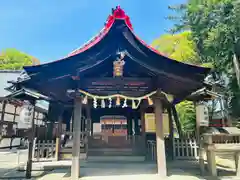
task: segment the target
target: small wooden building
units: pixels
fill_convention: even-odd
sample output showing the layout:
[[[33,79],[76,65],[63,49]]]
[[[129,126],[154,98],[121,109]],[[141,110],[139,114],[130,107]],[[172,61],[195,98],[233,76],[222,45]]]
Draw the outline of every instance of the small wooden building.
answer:
[[[102,148],[106,147],[111,148],[117,148],[126,147],[143,152],[144,154],[146,137],[144,112],[155,113],[157,152],[157,163],[159,175],[164,176],[167,174],[163,124],[163,112],[167,112],[169,115],[170,136],[173,136],[173,122],[172,117],[177,118],[175,105],[183,100],[190,94],[196,91],[204,86],[204,79],[211,69],[182,63],[169,58],[160,53],[142,41],[134,32],[130,19],[120,7],[116,7],[108,18],[102,31],[81,47],[75,50],[66,57],[60,60],[36,66],[25,67],[26,75],[26,79],[23,79],[14,85],[18,88],[26,87],[34,90],[51,98],[51,101],[58,104],[58,110],[55,111],[55,115],[61,123],[63,121],[70,124],[70,118],[63,118],[63,115],[67,108],[73,110],[73,139],[71,175],[73,179],[78,179],[80,171],[80,136],[83,130],[87,132],[87,141],[88,147]],[[98,142],[92,135],[92,122],[99,121],[101,116],[110,116],[117,115],[126,116],[127,122],[128,136],[137,138],[130,138],[130,141],[125,141],[126,138],[122,134],[117,136],[110,135]],[[134,125],[135,130],[134,135],[132,130]],[[83,114],[86,118],[83,122]]]
[[[22,109],[24,103],[20,100],[13,99],[7,96],[11,94],[11,92],[7,91],[5,88],[9,86],[8,81],[16,81],[19,77],[22,71],[18,70],[0,70],[0,135],[3,139],[4,138],[23,137],[27,135],[27,132],[26,134],[28,128],[24,123],[20,121],[20,113]],[[36,126],[38,126],[44,124],[44,118],[47,113],[47,107],[44,107],[37,105],[36,108],[37,113],[35,115],[35,122]]]

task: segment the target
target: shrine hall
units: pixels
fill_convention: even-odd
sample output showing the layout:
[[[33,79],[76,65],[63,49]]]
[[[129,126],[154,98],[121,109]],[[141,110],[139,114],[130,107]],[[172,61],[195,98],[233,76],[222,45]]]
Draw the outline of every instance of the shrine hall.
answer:
[[[164,122],[169,120],[169,136],[173,138],[173,122],[175,121],[178,131],[180,130],[175,107],[176,104],[184,100],[192,93],[204,87],[204,79],[209,73],[211,69],[193,65],[187,64],[171,59],[148,45],[135,34],[129,16],[127,16],[123,9],[117,6],[108,17],[103,29],[94,37],[88,42],[65,57],[56,61],[38,65],[24,67],[24,75],[19,78],[17,82],[12,82],[15,95],[18,96],[15,92],[30,90],[36,92],[31,94],[32,100],[26,92],[21,98],[29,101],[34,105],[36,97],[39,99],[44,99],[50,102],[50,108],[54,115],[49,114],[49,118],[55,117],[54,121],[66,124],[68,130],[70,127],[70,118],[73,122],[72,143],[72,156],[71,175],[72,179],[78,179],[81,174],[80,166],[81,162],[80,157],[82,134],[86,132],[86,138],[83,140],[87,147],[87,156],[91,158],[91,149],[107,149],[120,150],[121,148],[130,149],[132,153],[144,157],[146,152],[145,113],[153,113],[155,121],[155,129],[157,156],[157,173],[162,176],[167,176],[166,155],[164,137]],[[31,171],[31,153],[28,162],[27,171]],[[60,146],[59,143],[60,133],[57,137],[56,146]],[[30,152],[33,138],[29,140],[30,146],[29,150]],[[168,114],[168,120],[163,117],[163,114]],[[94,125],[97,130],[97,134],[93,132]],[[56,148],[56,154],[59,154],[59,148]]]

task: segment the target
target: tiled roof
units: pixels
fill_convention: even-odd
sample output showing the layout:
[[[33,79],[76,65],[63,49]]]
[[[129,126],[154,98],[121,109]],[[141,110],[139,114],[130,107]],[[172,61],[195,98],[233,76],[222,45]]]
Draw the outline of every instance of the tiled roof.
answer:
[[[10,94],[10,92],[5,90],[4,88],[6,88],[12,84],[7,83],[9,82],[7,81],[16,81],[22,71],[8,70],[0,70],[0,97],[2,97],[6,96]]]

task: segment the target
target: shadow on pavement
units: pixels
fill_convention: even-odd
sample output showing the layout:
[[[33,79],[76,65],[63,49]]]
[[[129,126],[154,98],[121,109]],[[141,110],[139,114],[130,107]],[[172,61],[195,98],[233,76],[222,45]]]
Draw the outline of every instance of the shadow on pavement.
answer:
[[[0,172],[1,174],[0,179],[25,179],[25,176],[26,172],[24,171],[18,171],[17,168],[9,170],[10,169],[2,169],[1,167]],[[32,178],[34,179],[42,177],[50,172],[51,171],[44,171],[40,170],[42,171],[32,171]]]

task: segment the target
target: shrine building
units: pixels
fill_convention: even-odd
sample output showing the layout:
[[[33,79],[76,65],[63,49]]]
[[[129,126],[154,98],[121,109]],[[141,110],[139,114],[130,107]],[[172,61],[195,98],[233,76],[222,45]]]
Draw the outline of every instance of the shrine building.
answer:
[[[154,134],[156,138],[157,160],[157,166],[158,174],[162,176],[167,176],[165,143],[164,138],[165,132],[164,127],[168,128],[170,137],[174,136],[174,130],[173,121],[180,132],[179,124],[176,113],[175,105],[184,100],[192,93],[204,87],[204,79],[209,74],[210,69],[194,65],[186,64],[172,59],[162,54],[142,41],[134,32],[130,19],[122,9],[118,6],[112,12],[107,19],[103,28],[98,34],[85,44],[72,52],[67,56],[59,60],[34,66],[30,66],[24,67],[25,72],[25,76],[13,83],[12,90],[19,92],[27,89],[36,92],[32,94],[33,99],[27,99],[27,95],[20,97],[29,100],[34,105],[34,98],[50,100],[50,106],[49,111],[54,112],[51,118],[59,122],[66,124],[68,131],[70,128],[70,120],[72,119],[73,128],[72,137],[73,135],[71,175],[72,179],[77,179],[81,174],[80,166],[81,162],[80,157],[80,143],[83,132],[86,134],[84,142],[86,144],[88,157],[95,156],[91,149],[131,149],[131,152],[144,157],[146,152],[146,138],[148,138],[146,132],[145,113],[152,113],[155,124]],[[57,143],[59,143],[60,133],[57,133]],[[168,118],[164,118],[164,114],[168,114]],[[56,148],[56,154],[61,153]],[[31,159],[27,165],[31,166]],[[169,121],[166,126],[165,121]]]

